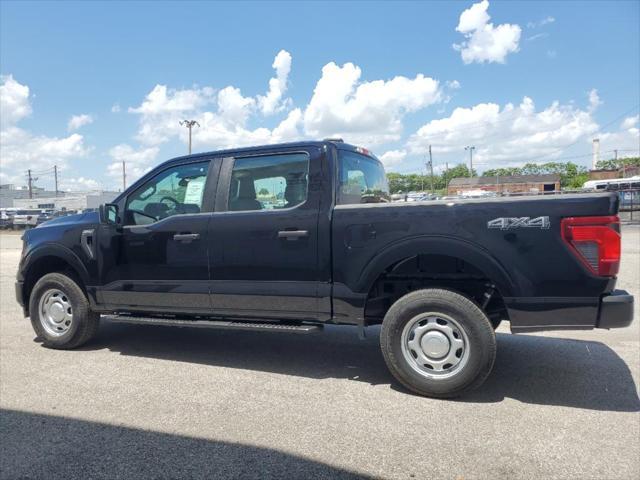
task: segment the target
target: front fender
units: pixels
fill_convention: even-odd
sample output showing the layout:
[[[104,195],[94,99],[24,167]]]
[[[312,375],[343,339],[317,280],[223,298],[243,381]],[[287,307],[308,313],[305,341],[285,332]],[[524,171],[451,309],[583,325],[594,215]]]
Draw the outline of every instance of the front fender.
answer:
[[[394,242],[386,246],[368,262],[361,274],[355,286],[355,292],[368,292],[379,275],[390,266],[404,259],[420,254],[443,255],[458,258],[472,265],[484,273],[496,286],[502,296],[517,296],[521,290],[517,283],[499,261],[488,251],[482,247],[466,240],[451,237],[425,235],[413,237]]]
[[[28,275],[30,268],[40,260],[46,257],[54,257],[62,260],[75,270],[84,284],[89,283],[90,276],[86,267],[76,254],[68,248],[58,243],[48,242],[36,246],[31,250],[27,252],[20,265],[18,277],[18,281],[24,281]]]

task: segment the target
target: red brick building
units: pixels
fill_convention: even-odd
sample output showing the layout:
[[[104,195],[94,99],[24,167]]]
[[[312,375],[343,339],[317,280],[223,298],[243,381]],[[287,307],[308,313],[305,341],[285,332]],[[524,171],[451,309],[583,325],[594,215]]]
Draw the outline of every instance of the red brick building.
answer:
[[[615,179],[621,177],[620,172],[616,169],[612,170],[589,170],[589,180],[602,180]]]
[[[560,191],[560,174],[544,174],[542,175],[533,175],[511,176],[498,177],[494,176],[468,177],[461,177],[451,179],[448,185],[448,195],[459,195],[469,191],[475,191],[479,190],[500,193],[536,193]]]

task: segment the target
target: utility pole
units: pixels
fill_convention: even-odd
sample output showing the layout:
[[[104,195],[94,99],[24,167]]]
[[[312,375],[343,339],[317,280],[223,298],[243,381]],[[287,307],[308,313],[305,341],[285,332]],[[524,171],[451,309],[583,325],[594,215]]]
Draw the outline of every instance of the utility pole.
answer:
[[[473,149],[474,151],[476,147],[474,146],[467,146],[466,145],[465,150],[468,150],[470,154],[470,177],[473,177]]]
[[[123,187],[123,191],[126,190],[126,165],[124,159],[122,162],[122,175]]]
[[[195,120],[184,120],[179,122],[181,126],[185,126],[189,131],[189,142],[188,151],[189,155],[191,154],[192,150],[192,130],[193,126],[198,125],[196,126],[200,127],[199,123]]]
[[[448,166],[448,162],[445,162],[445,179],[444,177],[445,183],[445,192],[447,196],[448,194],[448,187],[449,179]]]
[[[57,165],[54,165],[54,173],[55,191],[55,197],[59,196],[58,195],[58,174]]]
[[[29,169],[28,172],[28,183],[29,199],[32,199],[33,195],[33,189],[32,185],[33,179],[31,173],[31,169]]]

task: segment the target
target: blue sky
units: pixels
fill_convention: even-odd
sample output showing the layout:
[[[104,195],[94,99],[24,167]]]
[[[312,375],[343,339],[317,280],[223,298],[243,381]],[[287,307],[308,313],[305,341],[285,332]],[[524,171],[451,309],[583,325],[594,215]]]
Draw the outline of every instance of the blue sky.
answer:
[[[618,148],[620,156],[638,154],[638,109],[640,102],[640,2],[483,2],[370,2],[259,2],[212,3],[202,2],[4,2],[0,4],[0,71],[2,78],[2,182],[20,182],[27,167],[42,173],[59,164],[64,188],[118,188],[118,162],[126,160],[133,178],[161,161],[186,152],[186,134],[177,122],[186,117],[198,119],[203,127],[194,131],[194,152],[232,146],[340,134],[345,140],[371,147],[392,171],[420,172],[428,145],[432,143],[436,168],[465,161],[464,145],[475,145],[479,170],[534,161],[570,160],[589,166],[592,137],[600,138],[603,158]],[[53,176],[43,173],[38,184],[51,185]]]

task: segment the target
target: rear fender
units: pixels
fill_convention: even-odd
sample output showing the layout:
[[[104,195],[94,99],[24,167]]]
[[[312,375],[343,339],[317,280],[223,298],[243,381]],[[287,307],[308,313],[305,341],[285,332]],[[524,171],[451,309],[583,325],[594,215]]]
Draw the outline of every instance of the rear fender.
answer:
[[[389,245],[369,261],[355,286],[354,291],[364,293],[368,292],[381,273],[390,267],[410,257],[421,254],[444,255],[460,259],[472,265],[481,271],[494,283],[502,296],[516,296],[520,289],[517,283],[495,257],[485,249],[468,241],[451,237],[433,236],[419,236],[399,241]]]

